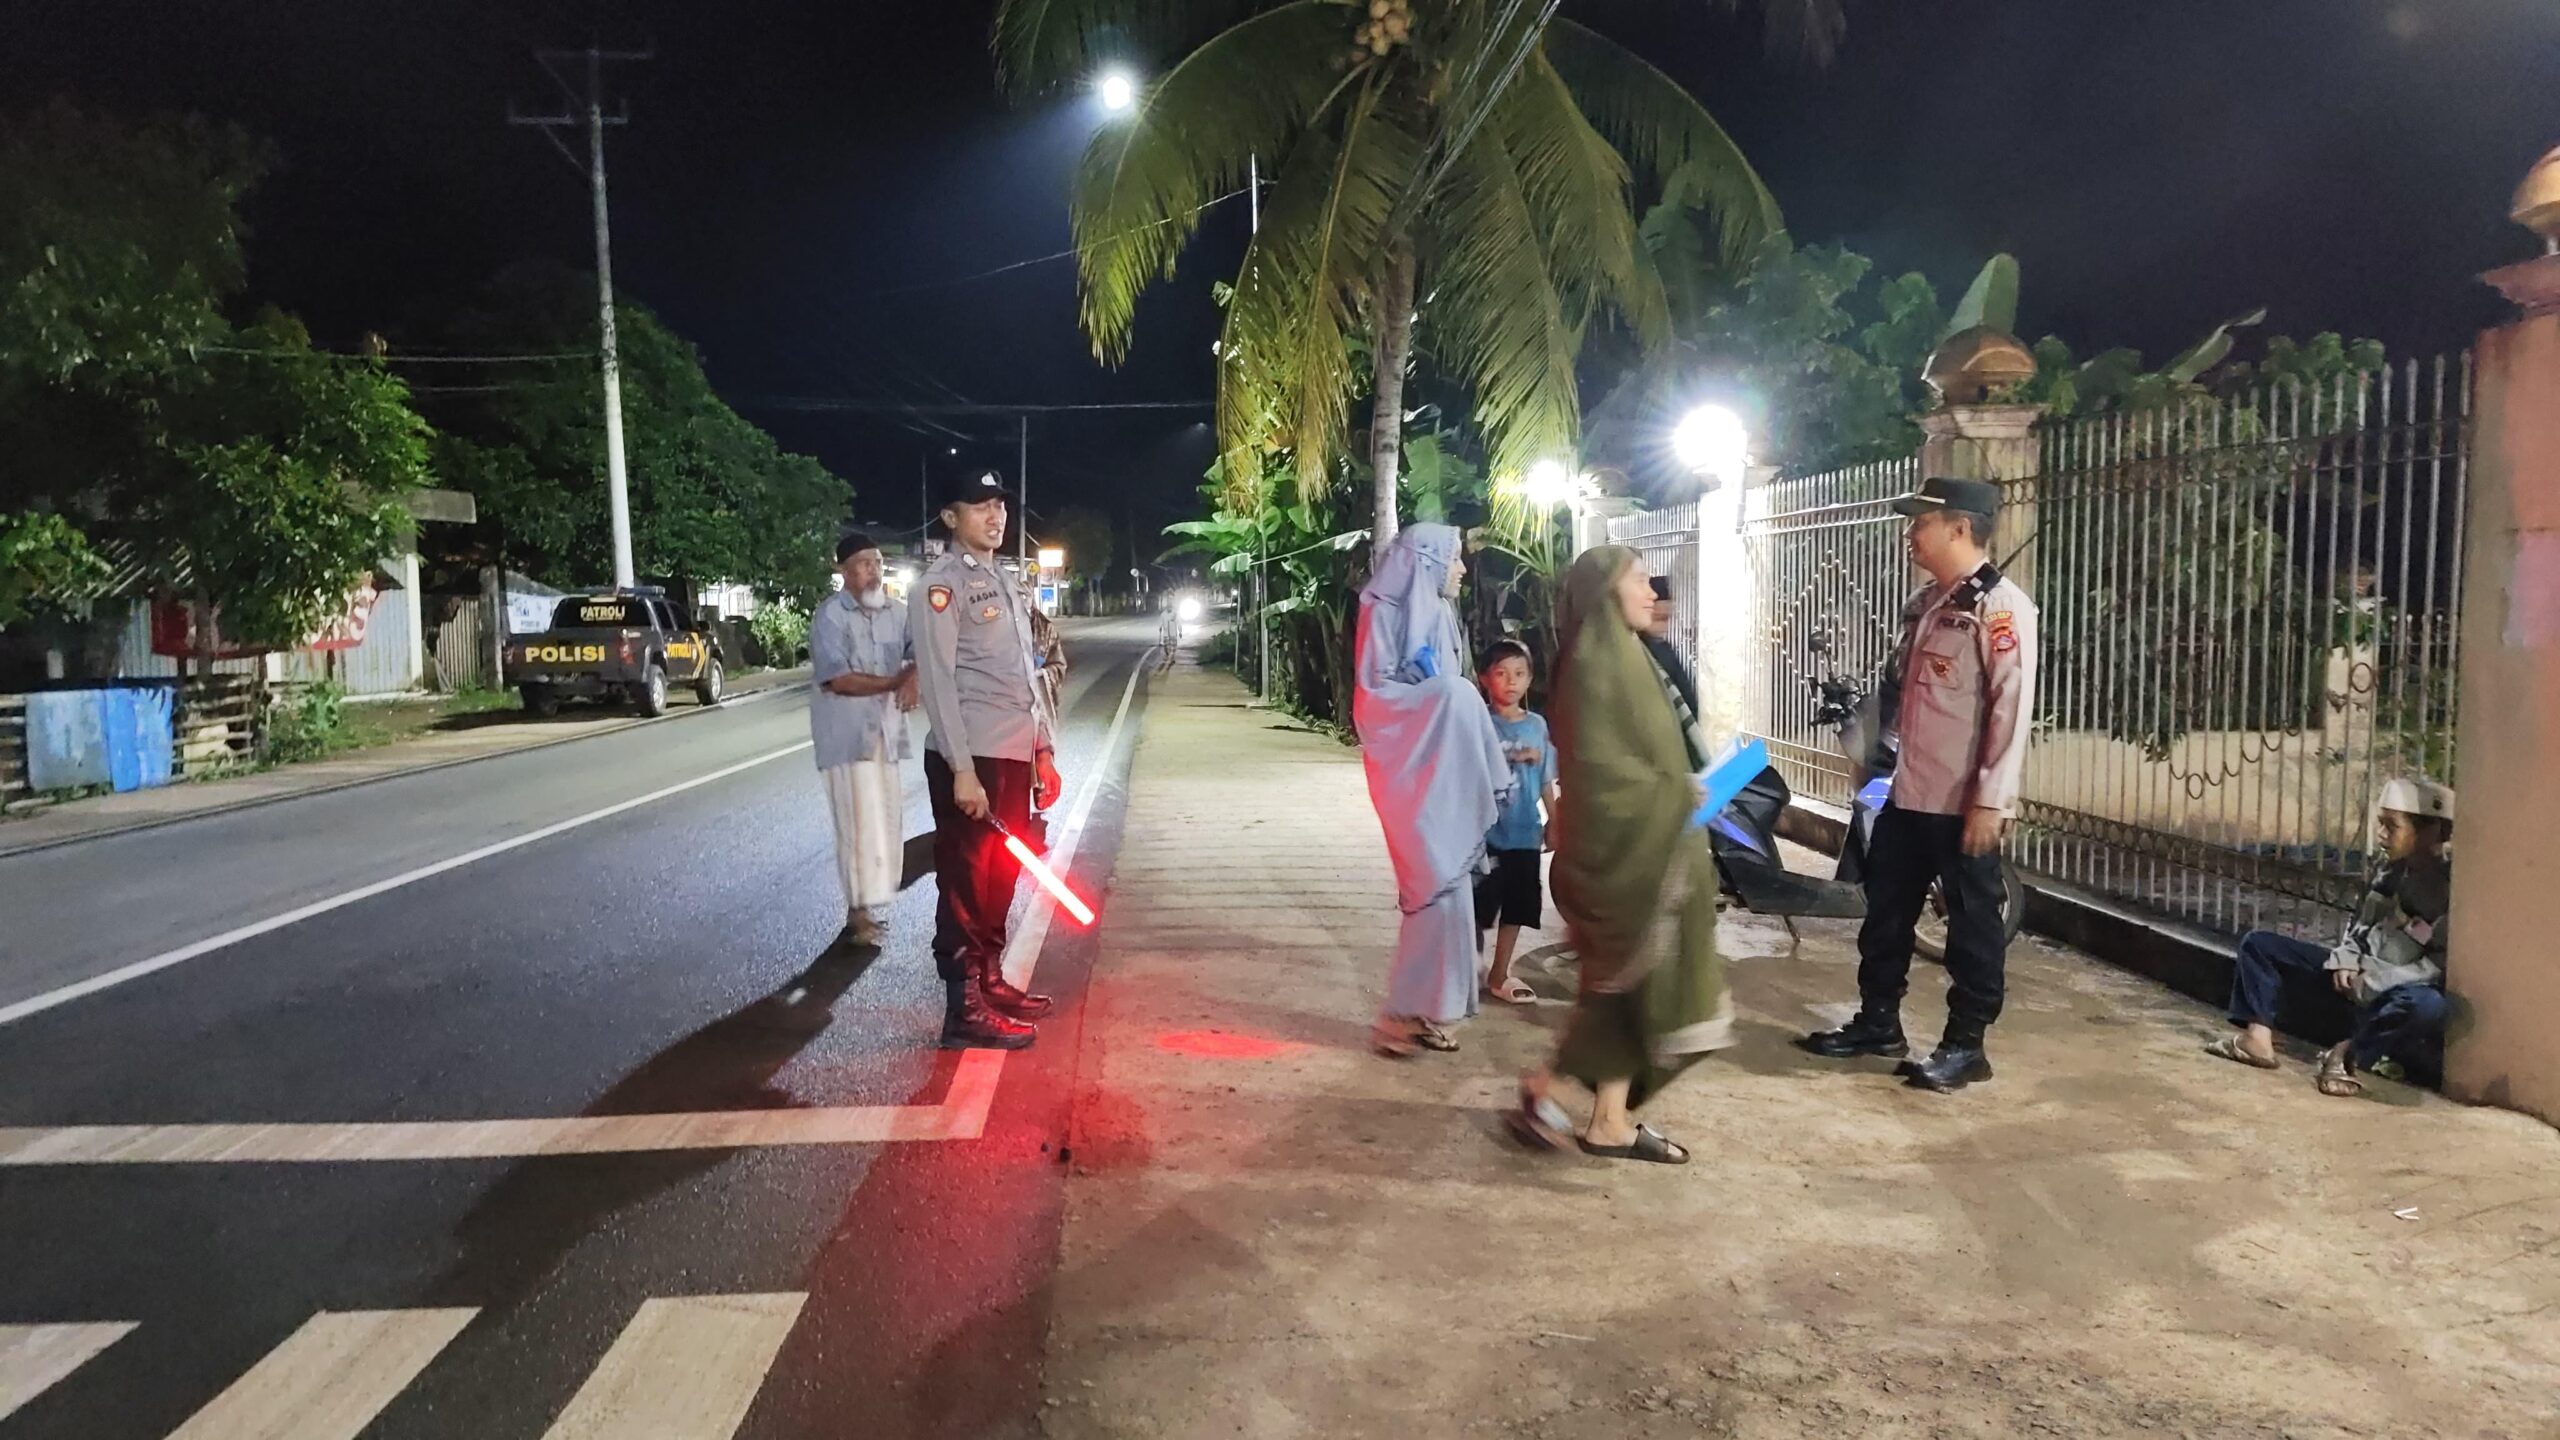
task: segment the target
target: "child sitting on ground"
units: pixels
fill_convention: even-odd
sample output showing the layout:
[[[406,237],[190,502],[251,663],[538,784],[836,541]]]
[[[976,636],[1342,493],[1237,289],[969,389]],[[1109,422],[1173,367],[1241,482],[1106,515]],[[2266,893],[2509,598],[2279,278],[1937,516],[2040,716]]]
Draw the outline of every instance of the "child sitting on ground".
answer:
[[[2362,1093],[2358,1071],[2373,1072],[2386,1056],[2412,1078],[2431,1084],[2439,1073],[2447,1003],[2442,989],[2447,951],[2453,792],[2429,781],[2399,777],[2384,786],[2376,819],[2376,838],[2384,858],[2340,944],[2330,949],[2267,931],[2250,931],[2239,944],[2229,1017],[2242,1033],[2220,1038],[2206,1048],[2214,1055],[2262,1069],[2277,1069],[2272,1027],[2282,975],[2327,973],[2334,988],[2359,1007],[2351,1037],[2323,1053],[2315,1081],[2322,1094],[2343,1097]]]
[[[1524,645],[1508,640],[1495,643],[1487,650],[1479,677],[1515,782],[1485,839],[1492,868],[1476,885],[1475,905],[1479,929],[1495,928],[1494,955],[1484,985],[1488,997],[1514,1004],[1534,1003],[1535,993],[1510,972],[1520,929],[1542,926],[1541,854],[1548,848],[1543,814],[1552,813],[1556,799],[1556,763],[1546,721],[1523,705],[1531,685],[1530,654]]]

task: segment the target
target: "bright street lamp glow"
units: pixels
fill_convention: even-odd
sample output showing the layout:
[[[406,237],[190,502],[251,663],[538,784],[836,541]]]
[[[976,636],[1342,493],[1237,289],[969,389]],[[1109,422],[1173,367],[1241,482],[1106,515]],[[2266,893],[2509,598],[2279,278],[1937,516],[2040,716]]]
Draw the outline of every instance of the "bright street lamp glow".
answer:
[[[1672,447],[1682,468],[1715,481],[1741,480],[1748,458],[1748,435],[1740,416],[1725,406],[1711,404],[1698,406],[1682,418],[1672,434]]]
[[[1202,603],[1196,597],[1184,596],[1177,603],[1177,619],[1186,624],[1198,622],[1203,613]]]
[[[1562,462],[1550,459],[1535,463],[1524,478],[1522,493],[1531,505],[1541,509],[1551,509],[1572,499],[1576,488],[1574,478]]]
[[[1099,83],[1098,94],[1104,109],[1108,112],[1117,113],[1127,110],[1133,105],[1135,96],[1134,82],[1126,73],[1115,71],[1104,74]]]

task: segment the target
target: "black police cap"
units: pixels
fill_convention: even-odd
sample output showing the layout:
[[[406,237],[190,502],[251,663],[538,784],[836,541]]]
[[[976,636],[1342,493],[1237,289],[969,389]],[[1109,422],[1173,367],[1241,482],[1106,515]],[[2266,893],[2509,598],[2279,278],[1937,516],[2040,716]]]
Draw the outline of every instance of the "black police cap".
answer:
[[[1995,516],[2000,506],[2000,489],[1996,484],[1979,480],[1933,477],[1923,480],[1917,492],[1891,501],[1891,509],[1900,515],[1913,516],[1944,510],[1956,510],[1987,518]]]
[[[1003,500],[1012,508],[1019,508],[1018,498],[1007,484],[1003,472],[992,467],[978,466],[947,469],[937,479],[934,501],[936,511],[952,505],[980,503],[991,500]]]

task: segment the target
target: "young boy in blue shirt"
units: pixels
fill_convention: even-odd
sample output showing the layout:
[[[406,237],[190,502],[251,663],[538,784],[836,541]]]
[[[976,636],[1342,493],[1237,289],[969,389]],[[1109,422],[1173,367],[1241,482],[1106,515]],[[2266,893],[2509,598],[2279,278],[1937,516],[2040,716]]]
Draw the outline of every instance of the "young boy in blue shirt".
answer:
[[[1552,813],[1556,802],[1556,763],[1546,721],[1523,705],[1531,685],[1530,653],[1522,644],[1501,640],[1487,649],[1479,677],[1516,782],[1486,837],[1492,868],[1476,886],[1475,903],[1479,929],[1495,928],[1494,956],[1484,984],[1488,997],[1514,1004],[1534,1003],[1535,993],[1510,973],[1519,931],[1543,924],[1540,860],[1547,844],[1544,814]]]

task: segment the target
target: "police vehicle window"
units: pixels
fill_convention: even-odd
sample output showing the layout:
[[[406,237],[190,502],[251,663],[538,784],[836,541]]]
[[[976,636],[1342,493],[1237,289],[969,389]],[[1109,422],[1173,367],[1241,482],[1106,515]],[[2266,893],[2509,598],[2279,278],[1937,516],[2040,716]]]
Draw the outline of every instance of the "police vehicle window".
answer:
[[[572,596],[562,600],[557,607],[552,624],[554,628],[642,628],[649,624],[649,614],[646,601],[637,597],[606,596],[598,597]]]
[[[653,600],[651,604],[661,629],[673,633],[679,628],[675,622],[671,606],[665,600]]]

